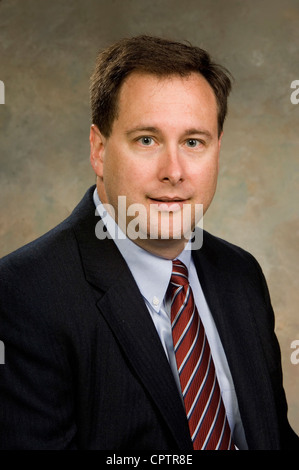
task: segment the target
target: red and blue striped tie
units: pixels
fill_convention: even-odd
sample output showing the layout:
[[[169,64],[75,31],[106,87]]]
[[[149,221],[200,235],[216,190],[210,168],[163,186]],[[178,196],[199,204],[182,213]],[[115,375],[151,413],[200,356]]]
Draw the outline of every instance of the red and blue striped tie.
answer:
[[[171,316],[173,343],[188,423],[194,450],[234,450],[231,433],[222,399],[209,344],[193,298],[193,294],[188,279],[188,271],[185,265],[176,259],[173,263],[173,269],[170,283],[171,289]]]

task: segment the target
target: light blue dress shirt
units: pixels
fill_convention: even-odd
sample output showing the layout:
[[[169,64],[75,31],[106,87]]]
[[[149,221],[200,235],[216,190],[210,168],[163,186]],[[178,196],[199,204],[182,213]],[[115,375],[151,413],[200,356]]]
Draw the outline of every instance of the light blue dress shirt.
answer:
[[[101,216],[109,234],[113,239],[126,262],[138,286],[153,321],[167,357],[180,393],[181,391],[173,346],[170,316],[170,302],[166,295],[172,271],[172,261],[154,255],[138,246],[123,233],[101,203],[96,188],[94,194],[94,202],[97,209],[97,214]],[[237,399],[231,375],[224,351],[212,316],[204,296],[195,268],[190,249],[185,249],[177,258],[185,264],[189,273],[189,280],[193,293],[195,302],[209,342],[223,401],[236,446],[240,449],[247,449],[247,445],[239,411]]]

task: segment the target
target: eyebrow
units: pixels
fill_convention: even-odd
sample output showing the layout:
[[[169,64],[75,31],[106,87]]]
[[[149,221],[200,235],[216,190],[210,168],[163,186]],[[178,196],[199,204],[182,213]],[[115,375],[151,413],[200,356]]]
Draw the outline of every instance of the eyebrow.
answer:
[[[147,132],[158,133],[160,132],[158,128],[150,126],[138,126],[136,127],[135,127],[126,131],[126,135],[130,135],[136,132],[142,132],[146,131]]]
[[[126,135],[130,135],[136,132],[146,132],[157,133],[161,133],[161,131],[157,128],[153,126],[137,126],[133,128],[126,131]],[[212,134],[207,130],[203,129],[189,128],[184,131],[184,135],[204,135],[209,138],[212,138]]]
[[[207,130],[203,129],[189,128],[191,129],[186,129],[185,134],[188,135],[195,135],[193,134],[200,135],[204,135],[208,137],[208,138],[212,138],[212,134]]]

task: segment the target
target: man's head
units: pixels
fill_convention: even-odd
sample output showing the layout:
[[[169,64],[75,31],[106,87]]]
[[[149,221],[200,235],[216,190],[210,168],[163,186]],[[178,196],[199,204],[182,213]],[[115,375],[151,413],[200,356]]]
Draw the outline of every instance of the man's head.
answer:
[[[92,80],[91,95],[93,119],[90,136],[92,165],[97,176],[97,190],[102,202],[114,208],[116,220],[123,230],[129,228],[135,211],[139,211],[138,227],[140,236],[134,241],[147,250],[164,257],[173,258],[183,249],[187,238],[185,228],[188,223],[192,231],[198,220],[197,207],[202,204],[204,213],[209,206],[215,193],[218,171],[218,162],[223,123],[227,108],[227,96],[230,89],[230,80],[222,68],[212,63],[207,53],[198,48],[155,38],[140,37],[123,41],[101,53]],[[119,211],[119,196],[126,196],[126,211]],[[156,237],[152,237],[153,219],[155,224]]]
[[[209,54],[201,48],[182,43],[156,37],[143,35],[118,41],[100,53],[97,58],[95,70],[91,78],[90,90],[92,121],[105,137],[109,137],[114,120],[118,114],[118,102],[119,92],[125,79],[133,72],[141,72],[163,78],[175,75],[185,77],[193,72],[201,74],[211,86],[216,96],[218,113],[218,133],[220,137],[227,112],[227,99],[231,89],[231,82],[228,71],[223,67],[213,62]]]

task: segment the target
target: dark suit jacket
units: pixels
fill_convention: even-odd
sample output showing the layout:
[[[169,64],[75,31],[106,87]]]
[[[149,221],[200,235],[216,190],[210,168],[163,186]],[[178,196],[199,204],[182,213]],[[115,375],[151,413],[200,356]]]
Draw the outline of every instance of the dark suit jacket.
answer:
[[[132,275],[113,241],[109,239],[98,240],[95,235],[95,225],[100,219],[96,217],[92,196],[94,187],[90,189],[68,219],[44,236],[3,259],[0,264],[0,339],[5,343],[5,364],[0,366],[0,449],[74,449],[191,451],[192,447],[186,418],[173,376],[153,323]],[[202,250],[192,252],[200,281],[218,329],[232,374],[249,449],[299,449],[298,439],[287,422],[287,408],[282,383],[279,346],[273,330],[274,319],[267,288],[260,267],[250,254],[205,232]]]

